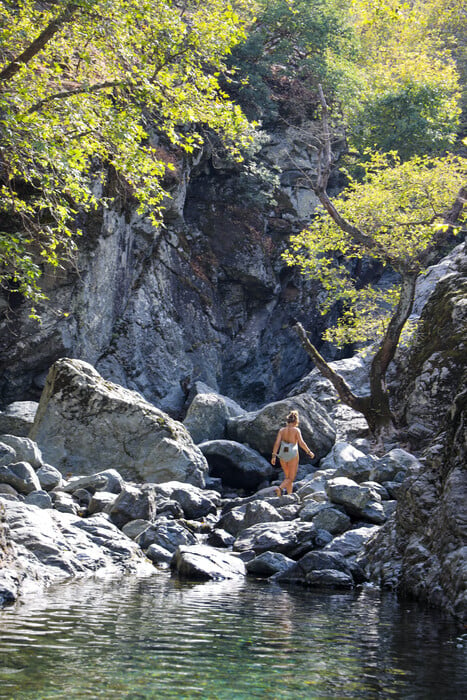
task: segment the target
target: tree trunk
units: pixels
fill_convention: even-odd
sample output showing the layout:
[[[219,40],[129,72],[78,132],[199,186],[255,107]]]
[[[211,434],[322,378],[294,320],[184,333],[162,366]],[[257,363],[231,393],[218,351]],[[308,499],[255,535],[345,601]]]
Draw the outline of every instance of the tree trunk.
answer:
[[[55,18],[25,50],[5,67],[0,73],[0,83],[6,83],[13,78],[23,65],[27,64],[36,54],[40,52],[62,26],[71,20],[73,16],[78,9],[78,4],[74,3],[70,3],[59,16]]]

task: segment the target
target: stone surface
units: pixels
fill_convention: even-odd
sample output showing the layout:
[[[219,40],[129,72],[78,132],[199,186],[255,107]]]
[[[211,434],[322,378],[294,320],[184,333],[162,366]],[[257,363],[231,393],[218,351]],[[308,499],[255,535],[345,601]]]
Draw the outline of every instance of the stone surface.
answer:
[[[264,455],[270,457],[278,430],[285,424],[285,418],[291,410],[298,410],[300,415],[300,422],[299,426],[304,440],[319,459],[327,454],[334,443],[335,437],[335,428],[329,415],[309,394],[301,394],[280,401],[269,404],[257,411],[248,413],[238,417],[229,419],[227,423],[227,433],[231,440],[246,444]],[[302,458],[304,462],[310,461],[309,457],[302,453]]]
[[[6,406],[4,410],[0,412],[0,434],[9,434],[18,436],[27,437],[33,424],[38,405],[36,401],[16,401]]]
[[[199,444],[199,448],[207,459],[211,476],[221,478],[223,484],[236,488],[242,488],[248,491],[256,490],[266,480],[270,480],[275,471],[271,464],[255,450],[245,445],[229,440],[213,440]]]
[[[182,425],[147,402],[138,394],[104,380],[89,364],[76,360],[63,359],[56,362],[50,370],[31,434],[41,447],[44,459],[65,472],[84,474],[115,468],[127,479],[149,481],[164,481],[175,479],[204,486],[204,476],[207,471],[207,462]]]
[[[225,438],[227,418],[238,416],[244,413],[244,409],[231,399],[214,392],[208,393],[199,393],[195,395],[188,409],[187,414],[183,422],[193,440],[197,444],[213,440],[219,440]]]
[[[47,464],[43,464],[36,472],[36,474],[39,480],[41,487],[48,491],[54,488],[62,486],[63,482],[62,476],[59,470],[52,466]]]
[[[267,551],[255,557],[246,563],[246,569],[249,574],[259,577],[269,577],[281,572],[285,571],[291,567],[294,563],[294,561],[283,554],[276,552],[271,552]]]
[[[251,550],[258,554],[267,551],[283,553],[292,558],[299,556],[314,547],[314,539],[316,535],[316,529],[314,524],[297,521],[283,521],[285,522],[265,523],[254,525],[242,531],[235,541],[234,550],[240,552]]]
[[[0,466],[0,483],[4,483],[8,484],[17,490],[20,494],[27,494],[33,491],[40,490],[41,486],[38,478],[34,469],[28,462],[23,461],[21,462],[12,463],[7,466]]]
[[[334,477],[327,482],[326,491],[331,502],[343,506],[350,516],[368,518],[373,512],[372,508],[375,503],[380,503],[381,497],[376,491],[369,487],[360,485],[351,479],[344,477]]]
[[[146,486],[139,487],[126,484],[110,508],[109,513],[112,522],[120,528],[130,521],[140,519],[152,521],[156,514],[156,503],[155,494],[153,488]]]
[[[175,501],[181,506],[185,518],[190,519],[197,519],[216,512],[216,507],[219,496],[211,492],[205,492],[195,486],[175,481],[170,481],[156,486],[154,490],[157,495],[161,495],[170,500]]]
[[[295,563],[284,571],[274,576],[274,581],[285,583],[298,583],[304,585],[319,587],[350,588],[354,585],[354,580],[349,565],[343,556],[337,553],[320,551],[314,551],[306,554]]]
[[[0,442],[8,445],[15,450],[16,456],[16,461],[26,461],[35,469],[39,468],[43,462],[41,453],[37,444],[27,437],[21,437],[5,434],[0,436]]]
[[[246,575],[245,565],[240,558],[204,545],[196,545],[192,546],[179,546],[172,561],[172,567],[181,578],[199,580],[219,580],[236,578]]]

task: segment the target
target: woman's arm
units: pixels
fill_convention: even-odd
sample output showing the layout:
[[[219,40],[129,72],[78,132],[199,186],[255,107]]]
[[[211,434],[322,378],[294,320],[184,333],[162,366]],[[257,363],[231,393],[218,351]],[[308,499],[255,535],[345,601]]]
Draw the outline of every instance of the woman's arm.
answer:
[[[303,439],[300,429],[297,428],[298,439],[298,443],[301,448],[313,459],[316,455],[312,452]]]
[[[280,429],[277,434],[277,435],[273,448],[272,453],[271,464],[275,465],[277,453],[277,451],[279,448],[281,440],[282,432],[283,429]]]

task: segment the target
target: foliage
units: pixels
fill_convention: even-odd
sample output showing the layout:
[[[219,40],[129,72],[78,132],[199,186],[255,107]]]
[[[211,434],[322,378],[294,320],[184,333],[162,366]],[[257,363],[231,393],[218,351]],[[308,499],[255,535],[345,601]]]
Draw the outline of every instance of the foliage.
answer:
[[[352,273],[352,262],[364,259],[372,259],[389,266],[402,275],[422,270],[429,250],[439,242],[440,235],[445,230],[444,219],[467,175],[467,160],[450,156],[442,158],[415,157],[403,163],[396,153],[369,155],[362,182],[351,180],[348,186],[333,202],[342,217],[356,229],[356,236],[350,235],[339,226],[327,212],[321,210],[308,228],[291,238],[291,248],[283,254],[289,265],[297,265],[306,276],[321,281],[324,292],[321,301],[322,312],[326,314],[337,299],[342,302],[343,312],[336,326],[326,331],[325,338],[341,346],[351,342],[361,342],[382,337],[399,298],[398,285],[384,290],[370,284],[360,288]]]
[[[346,106],[350,138],[353,146],[361,152],[368,148],[384,151],[397,150],[404,160],[418,154],[435,154],[450,146],[455,139],[459,121],[459,92],[458,75],[452,56],[451,47],[446,32],[442,33],[440,14],[434,15],[435,0],[414,0],[410,3],[399,0],[353,0],[352,10],[354,19],[353,25],[361,47],[357,64],[359,72],[359,89]]]
[[[349,79],[346,70],[348,57],[353,54],[353,34],[349,22],[348,8],[349,0],[256,0],[256,20],[249,29],[245,40],[234,49],[231,61],[237,68],[237,78],[227,88],[230,94],[234,95],[250,118],[261,119],[263,123],[275,118],[282,111],[292,110],[299,119],[314,112],[316,105],[313,92],[318,82],[324,83],[330,91],[336,92],[337,86]]]
[[[102,193],[110,194],[106,174],[114,172],[119,182],[156,223],[160,218],[164,173],[173,165],[157,155],[160,134],[182,153],[190,154],[201,145],[203,127],[216,131],[236,158],[241,158],[241,150],[251,142],[252,129],[238,107],[219,88],[219,74],[225,71],[224,58],[243,35],[243,24],[236,9],[221,0],[186,0],[79,0],[72,2],[22,0],[0,2],[0,208],[4,222],[0,235],[0,287],[18,290],[36,304],[43,296],[38,281],[44,264],[58,265],[73,252],[78,228],[75,222],[78,212],[109,202]],[[238,10],[246,12],[248,1],[234,3]]]

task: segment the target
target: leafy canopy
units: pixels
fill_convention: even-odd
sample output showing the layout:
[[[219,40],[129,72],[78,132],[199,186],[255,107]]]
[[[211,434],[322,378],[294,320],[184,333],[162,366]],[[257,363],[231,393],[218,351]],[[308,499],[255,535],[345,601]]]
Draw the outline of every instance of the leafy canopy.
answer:
[[[109,173],[156,223],[160,218],[165,173],[174,166],[161,147],[161,136],[183,154],[200,147],[206,127],[218,133],[235,158],[241,158],[241,150],[251,142],[252,129],[238,106],[232,103],[219,86],[219,74],[226,70],[225,57],[245,34],[239,12],[245,13],[250,3],[237,0],[234,7],[222,0],[79,0],[75,2],[22,0],[0,2],[0,211],[3,223],[0,229],[0,287],[19,291],[34,303],[44,298],[38,282],[44,264],[56,266],[73,253],[75,236],[81,233],[75,224],[77,213],[105,202],[112,195],[107,177]]]
[[[291,237],[291,247],[283,255],[288,264],[298,266],[305,275],[321,282],[323,292],[320,301],[322,312],[326,314],[338,299],[342,302],[343,312],[336,326],[327,329],[324,338],[340,346],[350,343],[373,340],[382,336],[399,298],[399,285],[384,289],[370,284],[360,288],[352,274],[355,261],[370,258],[385,265],[389,265],[402,276],[406,273],[422,270],[431,247],[437,245],[446,212],[451,206],[467,175],[467,160],[450,156],[443,158],[416,157],[403,163],[396,153],[371,155],[365,166],[365,175],[362,181],[351,180],[348,186],[333,202],[341,215],[356,231],[356,237],[343,231],[326,211],[320,210],[307,229]]]

